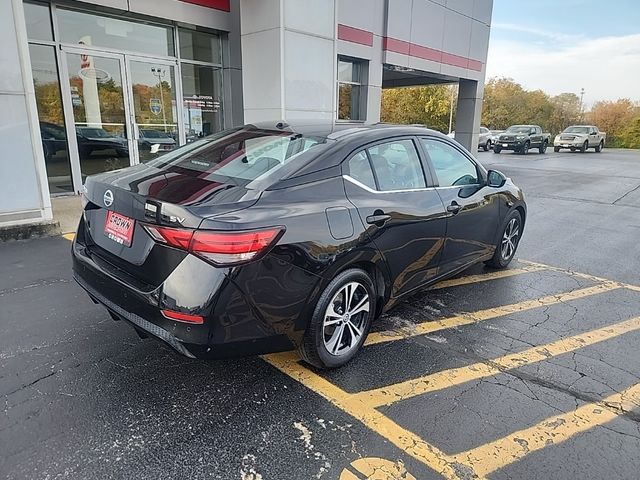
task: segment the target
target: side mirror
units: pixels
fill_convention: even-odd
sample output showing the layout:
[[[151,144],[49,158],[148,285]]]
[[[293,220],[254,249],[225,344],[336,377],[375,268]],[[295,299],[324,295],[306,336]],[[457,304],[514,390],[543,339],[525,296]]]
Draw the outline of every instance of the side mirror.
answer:
[[[497,188],[503,187],[506,182],[507,178],[504,174],[496,170],[489,170],[487,177],[487,186]]]

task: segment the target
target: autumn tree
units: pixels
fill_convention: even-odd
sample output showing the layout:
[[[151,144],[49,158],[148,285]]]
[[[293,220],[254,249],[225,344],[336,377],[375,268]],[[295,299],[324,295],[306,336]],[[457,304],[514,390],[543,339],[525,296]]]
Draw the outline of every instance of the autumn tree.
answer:
[[[451,102],[451,86],[443,85],[427,85],[429,86],[408,87],[384,89],[382,93],[381,116],[381,121],[390,123],[407,124],[421,124],[433,129],[444,132],[448,131]]]
[[[599,129],[607,133],[607,144],[610,146],[622,146],[623,131],[630,126],[635,117],[640,115],[640,108],[629,99],[625,98],[614,101],[600,101],[595,103],[587,116],[589,123],[599,126]]]

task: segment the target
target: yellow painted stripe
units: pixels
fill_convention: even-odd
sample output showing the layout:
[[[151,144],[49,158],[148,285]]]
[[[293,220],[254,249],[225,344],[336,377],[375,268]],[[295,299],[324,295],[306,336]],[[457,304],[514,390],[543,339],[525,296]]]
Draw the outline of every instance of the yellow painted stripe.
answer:
[[[73,241],[75,237],[75,233],[73,232],[71,233],[66,233],[62,235],[64,238],[70,241]]]
[[[535,347],[530,348],[520,352],[506,355],[495,359],[476,363],[465,367],[455,368],[416,378],[388,386],[361,392],[355,395],[372,408],[390,404],[419,395],[447,388],[498,374],[504,371],[520,367],[524,365],[542,361],[560,355],[575,351],[581,348],[614,338],[629,332],[640,330],[640,316],[625,321]]]
[[[404,339],[444,329],[466,325],[499,317],[505,315],[517,313],[537,308],[575,300],[613,290],[621,287],[618,283],[606,282],[601,284],[556,295],[551,295],[504,306],[482,310],[476,312],[418,324],[413,328],[399,331],[370,332],[364,345],[371,345]]]
[[[504,270],[500,270],[488,273],[466,276],[443,281],[438,283],[431,288],[431,290],[446,288],[456,286],[464,285],[503,278],[539,271],[545,270],[545,267],[537,265],[530,265],[523,268]]]
[[[483,445],[471,450],[455,455],[458,460],[469,464],[478,475],[485,476],[519,460],[531,453],[566,441],[578,434],[600,425],[613,421],[617,416],[616,410],[620,412],[636,409],[640,406],[640,384],[636,384],[623,392],[612,395],[599,402],[581,406],[574,411],[551,417],[533,426],[511,434],[505,437]]]
[[[468,468],[425,441],[413,433],[403,428],[376,410],[370,407],[353,395],[348,393],[298,363],[298,357],[290,352],[279,354],[270,354],[263,357],[266,361],[305,386],[320,395],[411,456],[448,479],[458,479],[456,468]]]

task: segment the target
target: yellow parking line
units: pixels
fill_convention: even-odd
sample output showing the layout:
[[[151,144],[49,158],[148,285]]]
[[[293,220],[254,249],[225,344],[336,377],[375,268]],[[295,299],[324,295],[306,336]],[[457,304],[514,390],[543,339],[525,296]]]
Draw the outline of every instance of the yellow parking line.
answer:
[[[471,466],[478,475],[485,476],[519,460],[532,452],[567,441],[574,436],[597,426],[613,421],[617,416],[616,410],[622,412],[637,409],[640,404],[640,384],[636,384],[623,392],[614,394],[598,402],[584,405],[571,412],[551,417],[533,426],[511,434],[505,437],[483,445],[468,451],[456,454],[454,458]]]
[[[372,332],[368,335],[365,345],[371,345],[404,339],[425,334],[444,329],[466,325],[499,317],[505,315],[517,313],[537,308],[570,301],[620,288],[619,284],[611,282],[606,282],[601,284],[560,294],[547,296],[499,307],[482,310],[472,313],[459,315],[440,320],[430,321],[418,324],[413,328],[402,331],[394,331]]]
[[[496,271],[488,273],[461,277],[443,281],[438,283],[431,288],[431,290],[439,289],[487,281],[519,275],[533,272],[545,270],[545,267],[536,265],[531,265],[522,268]]]
[[[73,241],[75,237],[75,233],[73,232],[69,233],[66,233],[62,235],[64,238],[70,241]]]
[[[520,352],[506,355],[492,360],[483,361],[467,366],[447,370],[415,378],[395,384],[379,388],[361,392],[355,395],[369,406],[375,408],[383,405],[387,405],[426,393],[436,391],[498,374],[504,371],[520,367],[524,365],[542,361],[560,355],[575,351],[581,348],[614,338],[633,331],[640,330],[640,316],[628,320],[542,345],[530,348]]]
[[[448,479],[456,479],[460,478],[456,472],[456,468],[469,469],[415,434],[403,428],[381,413],[367,405],[353,395],[348,393],[298,363],[298,356],[290,352],[266,355],[262,357],[272,365],[292,378],[323,397],[342,410],[352,416],[411,456]]]

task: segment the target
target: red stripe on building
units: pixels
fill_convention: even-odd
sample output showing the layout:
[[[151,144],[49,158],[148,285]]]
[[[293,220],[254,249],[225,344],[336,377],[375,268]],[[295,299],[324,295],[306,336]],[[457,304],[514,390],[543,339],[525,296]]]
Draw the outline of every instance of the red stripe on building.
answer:
[[[230,0],[179,0],[185,3],[188,3],[228,12],[230,11]]]
[[[459,67],[466,68],[476,71],[481,71],[483,66],[482,62],[472,59],[452,54],[431,48],[390,37],[383,37],[383,49],[392,52],[411,56],[422,59]]]
[[[373,33],[368,31],[345,25],[341,24],[338,24],[338,39],[347,41],[368,46],[373,46]]]

